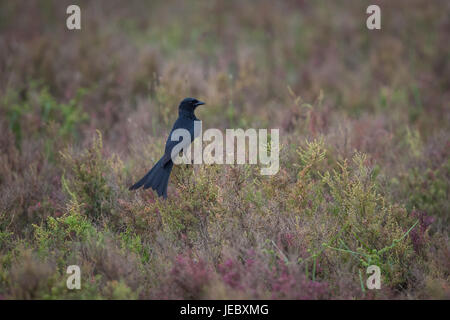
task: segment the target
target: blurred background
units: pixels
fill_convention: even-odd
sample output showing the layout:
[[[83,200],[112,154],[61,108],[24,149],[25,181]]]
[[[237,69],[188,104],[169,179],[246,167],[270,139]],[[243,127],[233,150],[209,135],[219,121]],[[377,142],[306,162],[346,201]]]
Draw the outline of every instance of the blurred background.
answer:
[[[425,216],[432,217],[434,231],[440,240],[434,239],[433,274],[428,279],[424,268],[400,284],[392,284],[390,294],[414,297],[448,297],[448,245],[450,118],[450,2],[445,0],[363,1],[306,1],[302,0],[258,1],[213,0],[209,1],[76,1],[81,9],[81,30],[66,30],[66,8],[74,1],[10,1],[0,0],[0,208],[2,232],[0,237],[3,267],[0,289],[4,297],[34,298],[44,296],[45,289],[16,288],[11,279],[23,277],[25,256],[56,268],[57,262],[71,260],[64,253],[65,238],[48,250],[51,262],[34,257],[34,253],[12,253],[23,242],[36,249],[41,246],[49,218],[66,217],[72,211],[75,199],[98,232],[111,232],[113,237],[126,237],[161,254],[171,246],[159,240],[162,235],[120,215],[126,212],[154,215],[154,199],[145,194],[127,194],[126,187],[147,171],[159,156],[168,133],[177,115],[177,105],[184,97],[191,96],[207,102],[197,113],[205,128],[279,128],[282,147],[280,174],[267,182],[273,193],[260,203],[252,198],[202,198],[221,207],[209,207],[207,214],[240,210],[248,214],[235,220],[239,242],[224,231],[219,250],[202,238],[193,238],[157,220],[172,231],[173,257],[180,251],[198,246],[199,257],[212,264],[219,275],[224,246],[231,251],[258,247],[244,230],[254,223],[259,245],[266,239],[288,233],[295,218],[274,218],[281,212],[295,212],[285,206],[289,191],[298,179],[297,148],[305,146],[305,141],[323,141],[327,154],[323,169],[338,169],[337,162],[352,158],[355,151],[365,153],[380,192],[386,199],[421,217],[425,231],[428,227]],[[106,270],[89,268],[93,278],[102,273],[119,283],[102,282],[92,292],[102,291],[103,297],[114,297],[116,290],[125,297],[156,297],[144,294],[133,296],[138,285],[118,271]],[[381,30],[368,30],[366,9],[371,3],[381,6]],[[231,191],[229,181],[234,181],[231,168],[213,178],[221,195]],[[332,282],[342,275],[321,275],[331,283],[336,297],[349,297],[347,284]],[[202,203],[182,198],[189,204],[183,210],[195,215]],[[304,239],[313,247],[327,237],[319,232]],[[236,173],[247,178],[249,195],[262,188],[251,184],[253,176]],[[108,217],[103,224],[89,218],[92,210]],[[207,297],[227,297],[217,287]],[[175,184],[169,193],[179,195],[183,184]],[[151,262],[152,255],[143,249],[137,254]],[[302,256],[308,244],[290,249]],[[404,233],[411,226],[412,220],[399,223]],[[158,260],[184,263],[164,255]],[[270,221],[260,221],[262,206],[266,215]],[[359,282],[349,270],[349,283]],[[248,292],[242,297],[271,297],[263,294],[256,296]],[[103,139],[92,141],[98,129]],[[83,164],[93,160],[93,167],[86,169]],[[71,245],[87,241],[71,239]],[[297,297],[289,290],[284,297]],[[194,225],[192,233],[202,234]],[[101,162],[97,156],[114,162]],[[101,170],[92,178],[92,170]],[[333,202],[331,195],[323,201]],[[100,194],[95,190],[111,190]]]
[[[320,109],[320,122],[330,121],[337,113],[353,118],[368,115],[390,121],[409,122],[427,135],[448,123],[449,112],[444,112],[449,100],[449,5],[447,1],[377,1],[382,8],[382,31],[370,31],[366,27],[368,1],[294,1],[151,1],[80,1],[82,31],[69,31],[66,27],[66,9],[71,1],[2,1],[0,17],[1,43],[1,70],[0,87],[3,98],[18,92],[21,101],[30,100],[34,92],[44,90],[59,103],[66,103],[83,91],[82,112],[75,118],[74,131],[82,121],[85,127],[102,129],[111,147],[125,148],[135,134],[151,133],[168,127],[172,123],[178,103],[184,96],[195,96],[208,102],[208,108],[199,111],[208,126],[221,128],[238,126],[279,127],[288,131],[302,125],[294,123],[299,116],[292,95],[300,96],[304,102],[312,103],[322,93],[325,111]],[[30,105],[29,117],[37,116],[39,106]],[[24,134],[36,131],[34,127],[23,125]],[[89,119],[82,119],[81,113],[89,114]]]

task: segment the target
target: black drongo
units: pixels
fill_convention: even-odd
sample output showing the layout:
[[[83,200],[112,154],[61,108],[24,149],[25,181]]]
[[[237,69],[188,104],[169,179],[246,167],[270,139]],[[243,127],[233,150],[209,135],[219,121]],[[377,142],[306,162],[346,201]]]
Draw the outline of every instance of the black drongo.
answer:
[[[164,155],[161,158],[143,178],[128,189],[133,190],[140,188],[142,185],[144,189],[151,188],[157,192],[159,196],[167,197],[167,190],[170,174],[173,167],[173,162],[171,157],[173,148],[180,142],[176,141],[172,141],[171,136],[174,130],[179,129],[185,129],[189,131],[191,139],[190,143],[195,139],[194,130],[194,121],[198,120],[195,115],[194,112],[197,107],[206,103],[204,103],[194,98],[186,98],[179,104],[179,116],[172,129],[166,142]]]

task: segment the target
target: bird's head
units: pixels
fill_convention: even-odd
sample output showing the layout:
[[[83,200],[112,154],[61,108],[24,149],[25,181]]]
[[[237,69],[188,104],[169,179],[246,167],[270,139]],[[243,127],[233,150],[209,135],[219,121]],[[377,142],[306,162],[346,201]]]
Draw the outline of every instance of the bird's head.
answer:
[[[202,105],[206,104],[205,103],[194,98],[186,98],[182,100],[179,106],[180,111],[181,110],[194,111],[198,106]]]

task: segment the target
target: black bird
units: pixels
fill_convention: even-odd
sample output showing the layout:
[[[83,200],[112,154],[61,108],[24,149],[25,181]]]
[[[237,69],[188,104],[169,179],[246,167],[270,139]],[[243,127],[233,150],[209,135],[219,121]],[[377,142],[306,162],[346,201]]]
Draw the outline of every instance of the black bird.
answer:
[[[129,188],[129,190],[134,190],[143,186],[144,189],[151,188],[156,191],[159,196],[163,196],[163,198],[167,198],[167,188],[170,175],[173,166],[173,162],[171,158],[172,149],[180,142],[178,141],[172,141],[171,138],[172,132],[177,129],[182,128],[189,131],[191,138],[191,142],[195,139],[194,132],[194,121],[199,120],[195,115],[194,112],[197,107],[205,104],[205,103],[194,98],[186,98],[179,104],[179,116],[174,124],[172,129],[166,142],[164,155],[161,158],[143,178]]]

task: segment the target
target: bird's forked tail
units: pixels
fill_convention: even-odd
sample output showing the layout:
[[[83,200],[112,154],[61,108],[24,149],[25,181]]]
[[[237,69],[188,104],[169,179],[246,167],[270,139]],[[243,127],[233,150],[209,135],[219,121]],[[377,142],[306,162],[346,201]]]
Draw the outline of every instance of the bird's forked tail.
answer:
[[[162,196],[163,198],[167,198],[167,191],[168,183],[172,168],[173,168],[173,164],[172,160],[167,161],[164,165],[164,157],[162,157],[145,176],[136,183],[129,188],[129,190],[134,190],[139,188],[143,186],[144,190],[145,189],[151,188],[157,192],[158,196]]]

